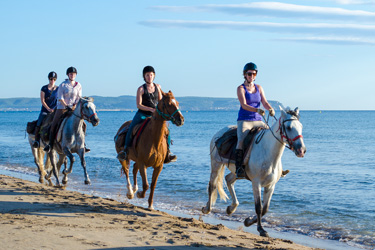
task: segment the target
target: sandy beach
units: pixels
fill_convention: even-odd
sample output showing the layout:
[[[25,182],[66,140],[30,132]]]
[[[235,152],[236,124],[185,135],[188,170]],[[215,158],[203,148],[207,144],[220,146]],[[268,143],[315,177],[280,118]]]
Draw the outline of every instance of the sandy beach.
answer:
[[[245,232],[230,229],[222,225],[211,225],[192,218],[183,218],[170,215],[164,212],[137,207],[128,203],[123,203],[113,200],[60,189],[0,174],[0,204],[1,224],[0,228],[1,242],[1,249],[184,249],[194,247],[202,249],[230,249],[234,248],[247,249],[313,249],[286,240],[271,238],[265,238]]]

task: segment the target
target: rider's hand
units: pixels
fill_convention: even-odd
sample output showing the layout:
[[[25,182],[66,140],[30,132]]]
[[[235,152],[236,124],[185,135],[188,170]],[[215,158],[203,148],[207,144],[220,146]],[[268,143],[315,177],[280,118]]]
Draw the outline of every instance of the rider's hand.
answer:
[[[266,115],[265,114],[265,111],[262,109],[259,108],[255,111],[262,116]]]
[[[273,117],[275,114],[275,110],[271,107],[269,110],[269,115]]]

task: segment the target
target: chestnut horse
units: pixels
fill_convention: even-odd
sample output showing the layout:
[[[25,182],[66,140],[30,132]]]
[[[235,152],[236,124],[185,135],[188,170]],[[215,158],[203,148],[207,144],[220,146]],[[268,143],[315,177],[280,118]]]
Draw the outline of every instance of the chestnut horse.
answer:
[[[149,186],[147,179],[146,169],[152,166],[154,170],[153,171],[150,194],[148,199],[149,209],[153,209],[153,200],[154,192],[160,172],[161,172],[165,158],[167,154],[167,139],[168,133],[167,121],[170,121],[177,126],[182,126],[184,122],[184,118],[179,108],[179,104],[171,91],[167,93],[162,92],[162,98],[159,102],[147,125],[137,139],[136,145],[133,144],[129,149],[128,154],[128,159],[124,161],[120,161],[122,169],[126,176],[128,192],[127,193],[127,197],[131,200],[134,196],[134,192],[138,191],[137,180],[137,172],[139,171],[142,178],[143,190],[137,192],[137,198],[144,198]],[[116,150],[118,154],[123,149],[124,145],[120,141],[121,136],[117,136],[124,127],[130,125],[131,121],[127,121],[119,129],[115,138]],[[134,186],[132,187],[129,177],[129,172],[130,160],[134,160],[133,173]]]

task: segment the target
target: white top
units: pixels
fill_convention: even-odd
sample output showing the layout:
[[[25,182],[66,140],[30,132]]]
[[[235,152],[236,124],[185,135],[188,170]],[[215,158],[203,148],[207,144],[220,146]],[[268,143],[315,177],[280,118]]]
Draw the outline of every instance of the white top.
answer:
[[[65,109],[65,106],[59,101],[62,100],[70,107],[74,106],[73,105],[78,103],[82,94],[82,88],[80,83],[76,81],[74,85],[71,84],[69,79],[67,79],[59,85],[57,96],[57,101],[58,99],[57,105],[57,109]]]

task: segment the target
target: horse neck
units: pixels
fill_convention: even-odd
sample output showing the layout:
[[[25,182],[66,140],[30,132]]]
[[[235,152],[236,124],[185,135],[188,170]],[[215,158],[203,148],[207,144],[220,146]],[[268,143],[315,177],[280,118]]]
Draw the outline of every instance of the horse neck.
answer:
[[[81,102],[78,102],[74,111],[73,110],[73,114],[67,119],[71,120],[71,124],[73,127],[73,128],[77,129],[83,121],[83,117],[81,117]]]
[[[163,141],[164,137],[165,134],[163,133],[167,128],[167,124],[166,120],[161,117],[157,112],[154,112],[153,116],[151,118],[150,124],[149,128],[150,127],[153,138],[154,145],[155,144],[159,144]]]
[[[264,137],[259,144],[268,150],[264,151],[269,154],[268,157],[271,157],[275,159],[281,158],[285,148],[285,144],[281,143],[282,140],[279,129],[279,122],[277,121],[271,126],[270,130],[265,131]]]

